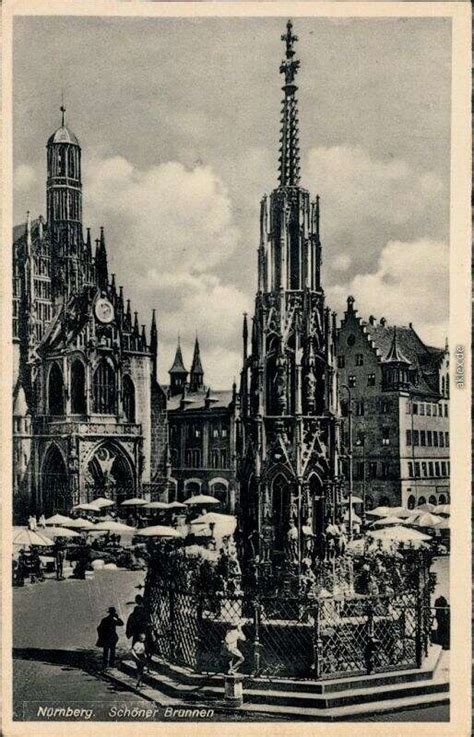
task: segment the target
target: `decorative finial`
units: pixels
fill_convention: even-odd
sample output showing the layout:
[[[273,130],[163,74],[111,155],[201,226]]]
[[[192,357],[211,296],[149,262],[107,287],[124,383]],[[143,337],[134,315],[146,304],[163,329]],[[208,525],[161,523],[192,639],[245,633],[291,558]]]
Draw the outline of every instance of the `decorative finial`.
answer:
[[[279,182],[281,187],[298,186],[300,178],[298,127],[298,113],[296,96],[297,86],[294,81],[301,61],[294,59],[295,52],[294,45],[298,37],[292,33],[292,23],[288,20],[286,33],[280,37],[285,42],[286,48],[285,58],[280,64],[280,72],[285,78],[283,89],[285,96],[283,102],[281,125],[279,167]]]
[[[66,109],[64,103],[64,91],[62,88],[61,93],[61,105],[60,109],[62,116],[62,122],[61,124],[63,128],[65,124],[65,115]]]
[[[288,20],[287,25],[287,33],[281,36],[281,40],[285,42],[286,46],[286,59],[281,63],[280,72],[285,75],[285,84],[288,85],[293,83],[298,69],[300,65],[300,60],[293,60],[294,54],[295,56],[294,44],[298,39],[297,35],[292,34],[292,30],[293,26],[291,20]]]

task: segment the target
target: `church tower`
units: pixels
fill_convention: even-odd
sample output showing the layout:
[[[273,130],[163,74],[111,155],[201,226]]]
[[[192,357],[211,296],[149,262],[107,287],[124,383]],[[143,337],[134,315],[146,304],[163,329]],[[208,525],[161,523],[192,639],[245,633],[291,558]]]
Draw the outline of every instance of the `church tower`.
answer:
[[[87,244],[83,242],[82,217],[81,148],[78,140],[65,123],[65,106],[60,107],[62,116],[61,125],[50,137],[47,143],[47,184],[46,188],[48,229],[52,252],[51,257],[52,271],[51,275],[52,297],[54,301],[61,297],[66,298],[81,288],[84,282],[90,280],[91,263]]]
[[[193,358],[190,374],[189,391],[192,392],[199,392],[203,387],[204,371],[202,365],[200,354],[200,348],[198,339],[196,335]]]
[[[169,393],[171,397],[181,393],[186,387],[188,372],[184,365],[180,341],[178,336],[178,343],[176,352],[172,367],[169,369],[170,380]]]
[[[336,416],[337,397],[334,364],[335,317],[326,306],[321,281],[320,205],[318,197],[312,202],[308,191],[300,185],[300,164],[296,74],[301,63],[295,58],[294,44],[297,40],[289,20],[284,36],[285,58],[279,67],[284,80],[281,126],[278,186],[262,200],[260,214],[260,245],[258,251],[258,284],[249,351],[247,315],[243,327],[243,368],[241,374],[241,424],[240,473],[242,514],[248,537],[253,541],[248,553],[278,568],[298,572],[310,539],[304,535],[311,529],[318,539],[333,508],[334,486],[337,482],[337,460],[338,438]]]

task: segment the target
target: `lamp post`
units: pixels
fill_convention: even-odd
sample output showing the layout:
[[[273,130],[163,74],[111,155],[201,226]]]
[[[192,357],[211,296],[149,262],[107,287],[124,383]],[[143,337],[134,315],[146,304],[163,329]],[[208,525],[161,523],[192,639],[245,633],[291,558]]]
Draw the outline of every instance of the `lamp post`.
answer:
[[[366,495],[365,472],[365,433],[361,432],[359,437],[356,442],[356,445],[362,449],[362,501],[362,523],[365,528],[366,516]]]
[[[349,447],[347,456],[349,463],[349,520],[348,518],[349,526],[349,532],[348,537],[352,540],[352,521],[353,517],[352,512],[353,486],[353,449],[352,426],[352,395],[351,390],[345,383],[340,387],[348,392],[348,436],[349,434],[348,443]]]

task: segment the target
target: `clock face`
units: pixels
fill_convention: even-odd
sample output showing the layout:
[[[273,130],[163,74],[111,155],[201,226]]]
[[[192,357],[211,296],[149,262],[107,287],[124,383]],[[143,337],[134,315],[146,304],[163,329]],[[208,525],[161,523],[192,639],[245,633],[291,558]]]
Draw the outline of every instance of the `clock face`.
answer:
[[[103,323],[110,323],[114,318],[114,310],[112,304],[105,298],[100,298],[96,301],[95,308],[95,313],[98,320]]]

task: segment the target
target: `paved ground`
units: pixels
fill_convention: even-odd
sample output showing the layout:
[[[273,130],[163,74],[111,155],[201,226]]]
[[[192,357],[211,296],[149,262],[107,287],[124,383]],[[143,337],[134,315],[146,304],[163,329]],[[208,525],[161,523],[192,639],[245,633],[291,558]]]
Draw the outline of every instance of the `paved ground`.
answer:
[[[115,606],[124,622],[132,609],[134,597],[139,591],[144,579],[143,572],[118,571],[96,571],[94,578],[83,581],[69,580],[58,582],[50,579],[45,582],[14,589],[14,713],[16,719],[45,719],[46,713],[38,714],[39,707],[68,706],[94,710],[91,719],[109,720],[118,718],[113,709],[128,707],[130,713],[119,717],[134,719],[132,709],[150,709],[150,703],[127,691],[122,691],[101,677],[99,670],[101,651],[95,646],[97,625],[109,606]],[[448,706],[440,706],[369,718],[363,721],[438,721],[447,719]],[[443,593],[448,599],[448,558],[435,560],[435,569],[438,574],[436,595]],[[127,651],[128,644],[122,633],[118,653]],[[82,717],[87,718],[87,712],[83,712]]]

